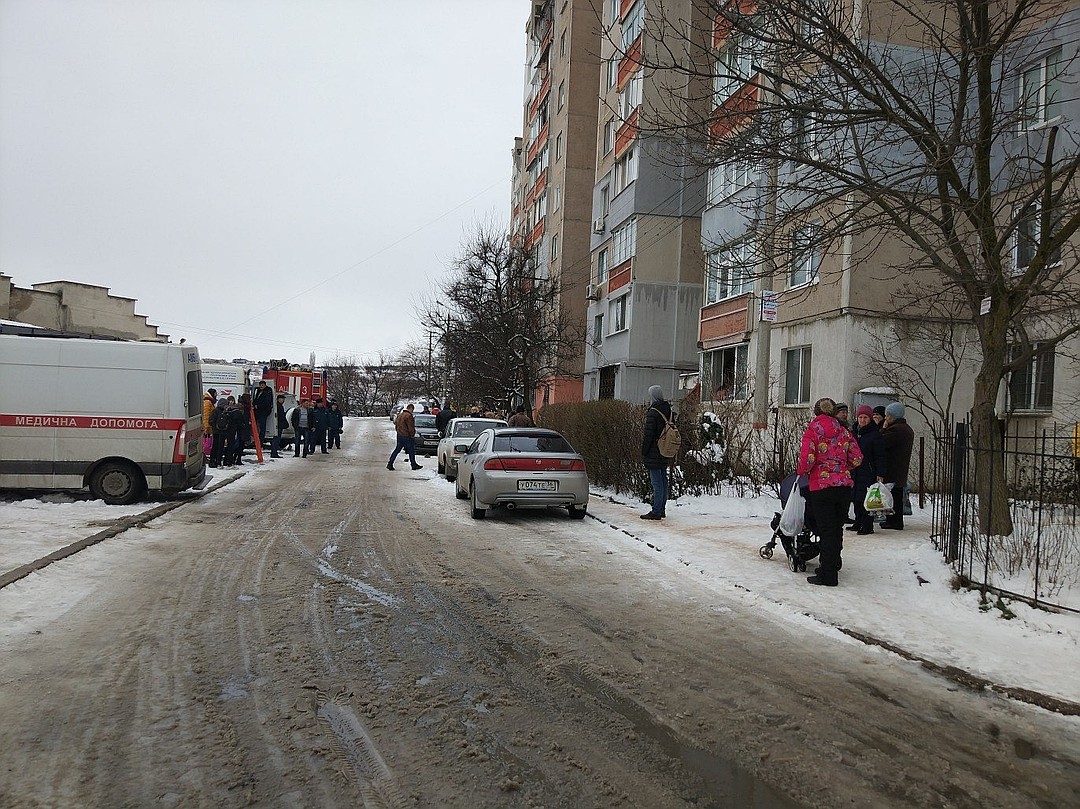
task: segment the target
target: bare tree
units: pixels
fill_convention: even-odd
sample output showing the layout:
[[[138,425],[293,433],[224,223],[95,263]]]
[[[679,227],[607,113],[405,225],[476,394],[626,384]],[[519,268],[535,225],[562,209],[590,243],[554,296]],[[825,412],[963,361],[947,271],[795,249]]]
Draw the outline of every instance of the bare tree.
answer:
[[[752,4],[715,0],[657,0],[645,21],[646,37],[622,54],[661,87],[667,102],[641,107],[636,127],[681,164],[728,167],[735,182],[751,189],[726,201],[741,209],[742,227],[721,238],[724,248],[744,247],[741,270],[758,278],[778,279],[778,268],[812,245],[845,252],[852,272],[878,284],[899,317],[964,322],[978,338],[972,414],[973,441],[982,447],[980,481],[1001,480],[997,407],[1004,380],[1080,332],[1073,238],[1080,224],[1076,177],[1080,162],[1075,135],[1060,114],[1074,49],[1058,24],[1071,4],[1057,0],[941,0],[848,0],[766,0]],[[980,522],[984,532],[1006,535],[1012,530],[1004,488],[980,491]]]
[[[443,310],[434,301],[426,303],[420,315],[425,328],[438,335],[452,369],[453,395],[463,401],[484,401],[491,405],[506,405],[521,400],[531,407],[533,393],[539,381],[558,373],[572,362],[584,337],[565,318],[560,307],[561,285],[556,278],[541,277],[529,252],[511,243],[506,235],[489,226],[478,226],[463,248],[439,292]]]

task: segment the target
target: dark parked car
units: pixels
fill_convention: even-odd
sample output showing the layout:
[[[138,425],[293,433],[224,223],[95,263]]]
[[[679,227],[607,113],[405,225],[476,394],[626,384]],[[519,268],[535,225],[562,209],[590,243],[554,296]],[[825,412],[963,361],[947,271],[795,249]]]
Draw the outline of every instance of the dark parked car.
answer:
[[[440,439],[438,430],[435,425],[435,415],[423,413],[416,413],[414,417],[416,430],[415,443],[415,452],[430,457],[436,455]]]

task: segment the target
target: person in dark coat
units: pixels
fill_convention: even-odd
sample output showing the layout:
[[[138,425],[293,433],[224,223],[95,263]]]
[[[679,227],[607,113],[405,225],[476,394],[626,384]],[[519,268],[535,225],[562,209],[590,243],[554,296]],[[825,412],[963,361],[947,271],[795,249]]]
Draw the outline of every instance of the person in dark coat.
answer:
[[[886,460],[886,469],[883,482],[893,484],[892,493],[894,504],[894,513],[886,518],[880,527],[888,529],[904,530],[903,505],[904,490],[908,477],[914,442],[914,432],[905,419],[905,408],[900,402],[893,402],[885,407],[885,419],[881,434],[885,444]]]
[[[864,459],[862,463],[853,470],[853,500],[855,521],[847,530],[856,531],[859,536],[873,533],[874,517],[863,507],[867,490],[874,481],[883,482],[886,466],[885,445],[878,425],[873,419],[873,410],[864,404],[856,409],[856,425],[853,430]]]
[[[274,410],[274,394],[267,385],[265,380],[259,380],[252,402],[255,416],[260,444],[265,441],[268,418]]]
[[[271,442],[271,458],[277,458],[281,457],[280,453],[281,445],[281,439],[283,432],[289,425],[284,405],[286,397],[284,393],[276,395],[275,414],[275,434]]]
[[[313,454],[316,446],[320,447],[322,455],[327,453],[327,428],[328,424],[326,407],[322,398],[318,398],[315,403],[315,407],[310,411],[312,427],[308,434],[308,455]]]
[[[660,520],[666,517],[666,503],[668,492],[668,478],[667,471],[671,460],[660,454],[658,441],[667,421],[672,418],[671,406],[663,397],[663,390],[659,385],[649,387],[650,405],[647,411],[644,425],[641,451],[643,463],[648,472],[652,488],[652,506],[649,512],[641,515],[641,519],[650,520]]]
[[[222,466],[228,443],[229,419],[227,411],[227,401],[224,397],[218,399],[209,417],[209,422],[213,437],[209,467],[214,468]]]
[[[518,405],[513,416],[511,416],[507,422],[508,426],[513,427],[532,427],[533,423],[530,417],[526,414],[524,405]]]
[[[445,437],[446,432],[446,428],[450,421],[457,416],[452,404],[448,399],[435,417],[435,425],[441,438]]]
[[[327,447],[340,449],[340,435],[343,429],[343,416],[337,403],[332,402],[326,416],[327,420]]]

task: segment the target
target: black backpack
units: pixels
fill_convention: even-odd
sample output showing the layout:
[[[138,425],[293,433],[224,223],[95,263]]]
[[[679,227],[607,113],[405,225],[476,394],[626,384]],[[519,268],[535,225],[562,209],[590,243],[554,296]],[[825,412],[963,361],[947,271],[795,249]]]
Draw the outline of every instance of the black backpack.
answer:
[[[222,408],[216,415],[213,425],[215,432],[223,433],[228,431],[230,429],[231,415],[228,408]]]

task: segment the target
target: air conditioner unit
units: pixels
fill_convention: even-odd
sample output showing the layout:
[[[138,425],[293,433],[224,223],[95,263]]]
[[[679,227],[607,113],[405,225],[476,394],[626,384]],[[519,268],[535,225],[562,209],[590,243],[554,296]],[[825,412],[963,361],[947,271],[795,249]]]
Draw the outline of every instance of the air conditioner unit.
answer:
[[[601,287],[598,285],[588,284],[586,288],[586,298],[589,300],[599,300],[601,296]]]
[[[593,232],[596,234],[603,234],[605,230],[606,221],[604,217],[601,217],[594,220],[593,225]]]

